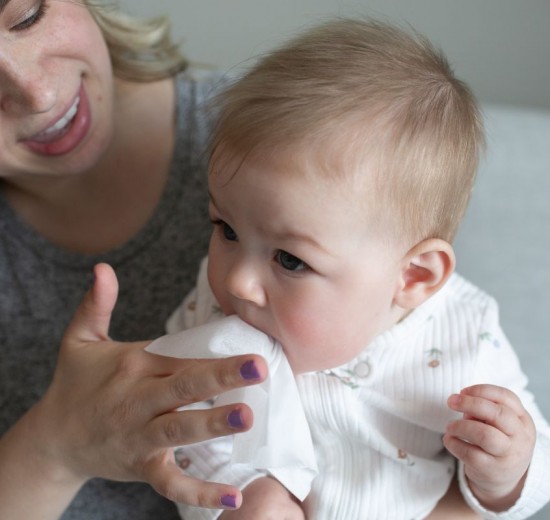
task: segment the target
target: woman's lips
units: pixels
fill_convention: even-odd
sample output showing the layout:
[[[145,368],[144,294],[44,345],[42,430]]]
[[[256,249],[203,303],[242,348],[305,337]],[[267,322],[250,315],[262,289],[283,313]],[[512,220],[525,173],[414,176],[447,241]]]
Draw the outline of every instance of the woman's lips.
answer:
[[[82,85],[78,94],[73,103],[66,113],[57,121],[47,129],[26,140],[22,141],[24,145],[34,152],[42,155],[55,156],[66,154],[75,149],[83,140],[89,131],[91,123],[90,104],[85,90]]]
[[[56,123],[32,138],[32,142],[49,143],[58,140],[66,133],[70,127],[69,123],[76,115],[80,99],[78,95],[69,109],[63,117],[59,119]]]

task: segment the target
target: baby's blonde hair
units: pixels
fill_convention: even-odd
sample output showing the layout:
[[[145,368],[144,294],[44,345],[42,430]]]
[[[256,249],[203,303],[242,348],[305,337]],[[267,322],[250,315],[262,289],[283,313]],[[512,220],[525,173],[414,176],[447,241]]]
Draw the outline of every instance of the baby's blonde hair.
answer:
[[[395,238],[417,241],[427,238],[440,238],[451,241],[468,203],[484,141],[480,113],[470,89],[455,77],[446,59],[421,35],[382,22],[361,20],[337,19],[312,29],[262,59],[245,75],[225,91],[216,101],[216,109],[220,111],[219,123],[213,137],[211,162],[214,168],[218,159],[225,160],[228,150],[238,157],[298,149],[305,146],[326,150],[325,154],[341,154],[340,166],[345,169],[351,164],[369,171],[375,182],[371,202],[379,208],[372,213],[380,227]]]
[[[137,81],[152,81],[172,76],[187,67],[187,62],[180,52],[179,47],[171,40],[169,20],[165,17],[159,17],[147,20],[141,20],[124,14],[111,4],[100,0],[83,0],[87,7],[99,26],[105,38],[110,53],[115,75],[122,78]]]

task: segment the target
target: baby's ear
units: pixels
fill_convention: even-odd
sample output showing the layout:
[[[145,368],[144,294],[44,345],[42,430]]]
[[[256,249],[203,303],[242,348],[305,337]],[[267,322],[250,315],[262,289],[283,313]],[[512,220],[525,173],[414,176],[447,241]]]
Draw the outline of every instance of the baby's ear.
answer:
[[[454,270],[455,266],[455,256],[452,246],[446,241],[439,239],[426,239],[415,246],[403,257],[401,273],[400,284],[394,298],[394,303],[403,308],[410,309],[417,307],[440,289],[445,283]]]

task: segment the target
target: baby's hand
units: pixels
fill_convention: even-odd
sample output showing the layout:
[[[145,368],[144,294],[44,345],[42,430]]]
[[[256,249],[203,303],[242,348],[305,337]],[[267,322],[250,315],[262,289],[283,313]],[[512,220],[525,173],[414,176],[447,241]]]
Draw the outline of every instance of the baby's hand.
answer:
[[[243,491],[243,501],[241,506],[238,510],[226,511],[220,516],[220,520],[305,520],[305,515],[299,503],[287,489],[275,479],[268,477],[262,477],[249,484]]]
[[[449,408],[464,414],[462,419],[449,423],[443,441],[449,452],[464,463],[466,475],[473,493],[485,508],[495,511],[508,510],[519,498],[531,459],[536,439],[536,429],[530,416],[514,393],[504,388],[492,385],[481,384],[465,388],[458,394],[451,395],[448,400]]]

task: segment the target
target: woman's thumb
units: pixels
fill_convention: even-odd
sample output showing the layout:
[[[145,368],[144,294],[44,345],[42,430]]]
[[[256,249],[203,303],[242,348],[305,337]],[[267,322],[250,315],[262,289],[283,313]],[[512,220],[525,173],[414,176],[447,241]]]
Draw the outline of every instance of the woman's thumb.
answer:
[[[109,336],[109,328],[112,312],[115,306],[118,295],[118,283],[116,275],[112,267],[104,263],[94,266],[94,282],[92,286],[85,295],[65,333],[65,340],[69,339],[73,340],[88,341],[108,340]]]

